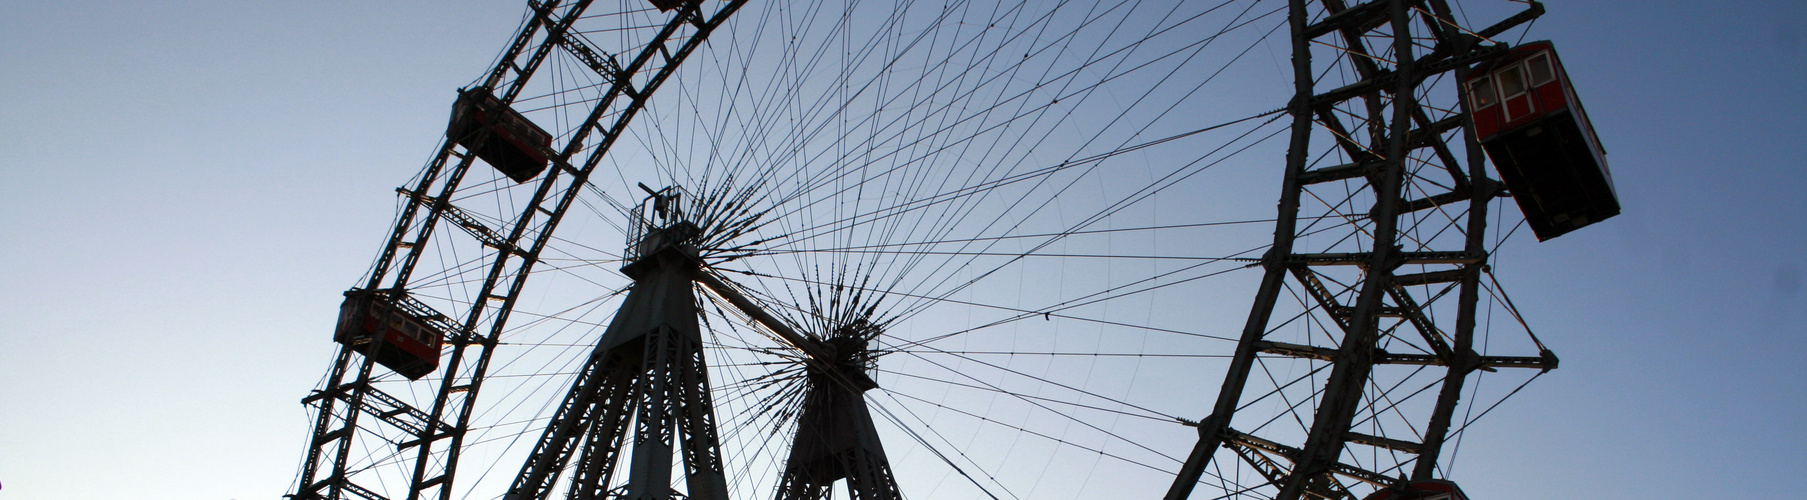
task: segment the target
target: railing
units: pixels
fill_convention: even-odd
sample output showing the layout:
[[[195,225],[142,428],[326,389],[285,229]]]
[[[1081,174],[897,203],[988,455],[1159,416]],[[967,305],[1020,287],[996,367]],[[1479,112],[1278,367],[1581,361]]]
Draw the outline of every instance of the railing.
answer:
[[[626,247],[624,251],[624,263],[631,264],[666,247],[682,245],[701,233],[700,229],[686,218],[680,202],[680,194],[674,186],[654,191],[642,184],[641,188],[650,194],[633,211],[633,220],[628,229]]]

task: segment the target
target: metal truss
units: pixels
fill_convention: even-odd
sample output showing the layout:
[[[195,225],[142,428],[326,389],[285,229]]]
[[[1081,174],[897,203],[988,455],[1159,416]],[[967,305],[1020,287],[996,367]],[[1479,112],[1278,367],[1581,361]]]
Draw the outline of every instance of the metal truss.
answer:
[[[842,343],[842,348],[831,350],[840,356],[830,360],[813,359],[807,366],[806,389],[793,443],[779,483],[777,500],[816,500],[829,498],[834,481],[845,479],[850,498],[857,500],[898,500],[902,498],[862,393],[878,386],[865,373],[867,355],[863,341]],[[833,340],[850,340],[862,337],[842,337]]]
[[[668,247],[640,259],[623,270],[636,280],[631,291],[551,420],[504,498],[510,500],[542,500],[553,494],[558,478],[573,458],[578,460],[565,496],[574,500],[609,498],[673,499],[671,464],[674,450],[683,458],[689,499],[727,500],[727,488],[714,418],[692,278],[701,264],[681,247]],[[632,439],[625,489],[611,494],[609,488],[629,435]]]
[[[635,280],[624,302],[564,397],[506,495],[504,500],[543,500],[557,493],[560,475],[570,471],[567,499],[727,499],[727,491],[702,344],[695,288],[698,284],[767,328],[775,339],[803,354],[808,383],[790,457],[786,464],[778,493],[780,499],[825,499],[834,481],[845,479],[855,499],[896,500],[901,498],[862,394],[877,385],[866,375],[864,340],[830,339],[801,334],[759,307],[727,281],[707,270],[687,241],[699,233],[694,225],[680,219],[660,226],[638,224],[628,253],[636,259],[622,270]],[[673,452],[685,466],[686,492],[671,489]],[[630,447],[626,484],[611,488],[625,449]]]
[[[409,303],[415,272],[440,226],[453,225],[474,239],[442,244],[470,245],[466,252],[481,255],[487,269],[473,301],[460,306],[445,329],[449,349],[438,372],[419,383],[436,383],[436,396],[430,408],[415,408],[372,387],[374,362],[367,356],[352,356],[379,348],[380,342],[340,350],[322,388],[303,401],[315,408],[315,422],[296,490],[287,497],[301,499],[450,498],[463,441],[488,365],[521,290],[558,224],[602,158],[655,91],[710,34],[744,4],[744,0],[705,3],[699,0],[673,5],[667,23],[633,54],[610,55],[586,44],[572,29],[591,2],[529,1],[531,16],[478,88],[493,94],[504,106],[513,102],[543,62],[556,51],[568,52],[596,71],[607,87],[580,126],[563,136],[564,145],[542,151],[554,166],[540,177],[521,211],[493,227],[452,204],[475,158],[474,148],[448,137],[412,187],[401,189],[405,202],[387,242],[362,290],[385,294],[398,303]],[[407,491],[378,492],[356,484],[367,468],[350,468],[351,454],[361,436],[384,432],[364,445],[392,446],[388,460],[410,463],[412,471]],[[360,416],[373,416],[383,424],[360,422]]]
[[[1267,480],[1267,494],[1286,500],[1302,498],[1355,499],[1351,487],[1382,488],[1407,480],[1433,478],[1468,375],[1507,367],[1553,369],[1558,361],[1546,348],[1527,356],[1481,356],[1475,350],[1476,312],[1488,259],[1486,234],[1490,201],[1506,195],[1498,182],[1487,177],[1484,153],[1469,128],[1466,105],[1451,89],[1470,65],[1504,53],[1505,46],[1490,39],[1543,13],[1540,3],[1478,32],[1460,26],[1444,0],[1378,0],[1349,6],[1342,0],[1291,0],[1289,13],[1295,94],[1287,109],[1293,120],[1274,243],[1261,262],[1265,273],[1211,415],[1196,424],[1200,438],[1165,498],[1188,499],[1221,447]],[[1266,361],[1303,363],[1311,369],[1298,385],[1316,385],[1316,392],[1288,398],[1286,384],[1248,401],[1243,392],[1258,377],[1273,378]],[[1392,392],[1412,375],[1381,381],[1376,374],[1389,370],[1440,370],[1424,388],[1403,395]],[[1276,393],[1286,409],[1273,419],[1237,419],[1238,412]],[[1299,416],[1300,432],[1275,432],[1273,423],[1285,416]],[[1314,137],[1334,142],[1316,161],[1310,148]],[[1357,432],[1356,427],[1385,429],[1381,421],[1393,422],[1394,434]],[[1332,76],[1348,82],[1326,90],[1318,87]],[[1277,311],[1289,295],[1297,311]],[[1361,464],[1345,463],[1344,458],[1373,456]],[[1403,401],[1422,392],[1426,404]]]

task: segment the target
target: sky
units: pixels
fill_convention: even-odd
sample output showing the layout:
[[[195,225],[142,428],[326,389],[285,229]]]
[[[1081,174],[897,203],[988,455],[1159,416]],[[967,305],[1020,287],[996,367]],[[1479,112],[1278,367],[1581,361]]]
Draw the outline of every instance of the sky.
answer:
[[[297,402],[324,372],[334,348],[328,337],[340,293],[364,271],[393,213],[393,192],[432,151],[454,90],[482,71],[514,28],[521,7],[516,3],[0,2],[0,141],[0,331],[0,500],[141,498],[274,499],[293,481],[310,421]],[[1608,152],[1624,215],[1550,242],[1518,245],[1493,263],[1563,365],[1499,408],[1493,424],[1466,439],[1493,456],[1465,456],[1457,466],[1465,489],[1562,498],[1790,497],[1807,471],[1807,434],[1797,425],[1807,408],[1807,369],[1794,358],[1807,347],[1807,277],[1798,250],[1807,247],[1807,104],[1799,83],[1807,76],[1807,5],[1795,2],[1551,2],[1530,36],[1554,40]]]

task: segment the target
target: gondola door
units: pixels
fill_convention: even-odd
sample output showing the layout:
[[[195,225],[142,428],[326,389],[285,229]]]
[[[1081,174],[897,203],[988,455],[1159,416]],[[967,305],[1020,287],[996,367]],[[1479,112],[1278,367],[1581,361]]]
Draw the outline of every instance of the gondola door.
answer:
[[[1537,107],[1521,65],[1517,64],[1511,64],[1494,73],[1494,79],[1501,95],[1502,109],[1505,121],[1510,124],[1520,119],[1536,113]]]

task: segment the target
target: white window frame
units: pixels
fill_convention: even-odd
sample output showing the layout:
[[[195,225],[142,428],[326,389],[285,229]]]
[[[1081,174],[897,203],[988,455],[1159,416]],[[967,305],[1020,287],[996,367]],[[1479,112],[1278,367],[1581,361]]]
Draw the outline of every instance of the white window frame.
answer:
[[[1548,51],[1542,51],[1530,57],[1525,59],[1525,73],[1532,87],[1542,86],[1556,80],[1556,75],[1553,58]],[[1537,73],[1534,68],[1537,62],[1541,62],[1546,74],[1541,80],[1537,78]]]
[[[1476,110],[1485,109],[1498,104],[1500,100],[1497,87],[1491,74],[1486,74],[1469,82],[1469,95],[1472,107]],[[1489,100],[1482,101],[1483,89]]]
[[[1496,81],[1497,87],[1502,103],[1507,100],[1529,92],[1530,88],[1525,70],[1521,64],[1514,63],[1496,71],[1492,75]],[[1507,94],[1504,83],[1507,79],[1503,75],[1516,70],[1519,77],[1517,81],[1520,88],[1517,93]]]

